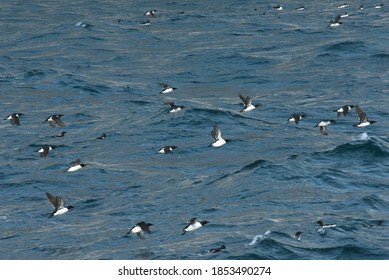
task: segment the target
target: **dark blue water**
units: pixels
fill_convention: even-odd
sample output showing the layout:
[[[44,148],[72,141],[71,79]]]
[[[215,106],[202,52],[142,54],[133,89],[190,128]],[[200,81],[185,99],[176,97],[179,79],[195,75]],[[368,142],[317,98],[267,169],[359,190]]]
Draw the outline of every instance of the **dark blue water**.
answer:
[[[365,10],[358,10],[361,1],[348,1],[349,7],[339,10],[335,1],[313,1],[306,3],[304,12],[294,9],[307,1],[286,1],[283,11],[271,11],[272,1],[71,1],[6,1],[1,2],[0,111],[4,119],[12,112],[23,113],[20,126],[13,126],[7,119],[0,122],[0,259],[388,259],[389,173],[388,105],[389,41],[389,4],[380,9],[372,8],[376,1],[363,1]],[[355,111],[338,118],[333,110],[345,104],[359,104],[374,124],[364,128],[352,127],[359,120]],[[71,212],[48,219],[52,208],[44,192],[62,196],[66,203],[76,206]],[[133,235],[123,237],[130,227],[140,221],[154,223],[144,241]],[[191,216],[210,221],[202,229],[181,236],[182,229]],[[220,148],[207,147],[213,141],[210,132],[215,123],[221,128],[223,137],[232,140]],[[249,96],[261,106],[250,112],[239,113],[243,107],[238,94]],[[66,126],[52,128],[44,121],[50,114],[62,114]],[[337,124],[328,126],[328,136],[321,135],[315,124],[322,119],[337,119]],[[75,173],[64,173],[69,163],[78,158],[88,165]],[[340,27],[328,28],[329,21],[345,11],[349,14]],[[139,22],[149,19],[142,13],[155,7],[157,14],[149,26],[141,26]],[[45,143],[58,146],[42,159],[36,151]],[[298,125],[285,122],[294,112],[308,115]],[[320,219],[338,226],[320,233],[315,222]],[[182,112],[170,113],[164,101],[186,106]],[[178,145],[173,154],[155,154],[164,145]],[[160,95],[162,81],[178,88],[172,93]],[[212,255],[208,249],[226,244],[226,251]],[[297,231],[303,232],[300,242],[290,236]],[[62,131],[68,132],[63,138],[49,138]],[[106,132],[106,140],[95,139]]]

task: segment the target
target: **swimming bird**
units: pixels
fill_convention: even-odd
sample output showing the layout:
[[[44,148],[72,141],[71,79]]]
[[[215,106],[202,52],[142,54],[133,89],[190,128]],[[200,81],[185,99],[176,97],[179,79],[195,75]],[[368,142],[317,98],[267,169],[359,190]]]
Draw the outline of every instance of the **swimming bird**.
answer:
[[[343,13],[345,14],[340,15],[341,18],[344,18],[349,16],[347,12]]]
[[[80,159],[76,159],[76,160],[71,162],[70,165],[70,167],[66,170],[64,171],[67,172],[73,172],[81,169],[87,165],[83,163],[82,164]]]
[[[105,139],[107,135],[104,133],[103,134],[95,139],[100,140],[104,140]]]
[[[378,9],[383,8],[384,4],[383,3],[375,5],[375,8]]]
[[[303,6],[299,6],[301,7],[297,7],[296,10],[301,11],[302,11],[306,8]]]
[[[225,249],[227,247],[224,245],[219,246],[221,247],[215,248],[210,249],[210,253],[217,253]]]
[[[297,240],[300,240],[302,232],[301,231],[297,231],[294,235],[293,237]]]
[[[334,120],[321,120],[320,122],[315,125],[315,127],[318,127],[318,125],[320,129],[320,133],[324,135],[328,135],[328,133],[326,127],[326,126],[330,124],[334,124],[337,122]]]
[[[360,5],[359,9],[362,10],[364,9],[364,6],[362,5]]]
[[[163,89],[160,93],[160,94],[164,94],[172,92],[178,88],[174,87],[173,87],[169,85],[166,83],[160,83],[160,84],[163,88]]]
[[[54,145],[45,145],[41,147],[37,152],[39,152],[41,157],[46,157],[48,154],[48,152],[56,148],[56,146]]]
[[[193,217],[195,218],[191,218],[187,223],[187,225],[183,230],[183,231],[181,235],[183,235],[187,232],[196,230],[200,228],[206,224],[210,223],[209,222],[205,220],[203,221],[197,221],[197,218]]]
[[[13,125],[20,125],[20,119],[18,118],[24,114],[20,113],[13,113],[11,114],[3,120],[10,120],[10,123]]]
[[[356,105],[355,108],[359,118],[359,123],[353,124],[353,126],[358,127],[363,127],[367,126],[376,122],[377,121],[372,120],[368,120],[368,118],[365,112],[363,112],[359,105]]]
[[[129,230],[125,235],[126,236],[130,235],[132,233],[136,234],[140,239],[145,239],[144,234],[148,233],[149,235],[150,231],[149,227],[153,225],[154,224],[149,223],[145,223],[144,221],[138,223]]]
[[[340,8],[344,8],[348,6],[347,3],[345,3],[339,6],[337,7]]]
[[[340,22],[341,16],[339,15],[337,15],[335,19],[330,21],[330,25],[328,26],[332,27],[336,27],[344,23],[342,22]]]
[[[157,151],[157,153],[163,154],[172,153],[173,150],[177,148],[177,146],[166,146]]]
[[[147,16],[154,17],[155,19],[157,10],[155,9],[147,11],[143,14]]]
[[[64,131],[61,132],[55,135],[51,136],[51,138],[62,137],[67,133]]]
[[[49,218],[52,218],[50,217],[55,216],[63,214],[67,212],[75,206],[70,205],[66,207],[65,208],[64,201],[61,197],[57,196],[53,196],[53,195],[47,192],[46,193],[47,197],[50,202],[54,208],[54,211],[50,214]]]
[[[211,130],[211,135],[214,139],[215,141],[210,145],[214,147],[219,147],[227,143],[230,140],[223,139],[221,135],[221,131],[217,125],[214,125],[213,128],[212,132]]]
[[[152,23],[151,22],[150,20],[146,20],[146,21],[139,22],[141,23],[138,25],[144,26],[148,26]]]
[[[321,220],[319,220],[315,222],[321,227],[319,228],[329,228],[336,227],[336,224],[323,224],[325,223]]]
[[[283,7],[279,4],[274,6],[271,8],[274,10],[280,11],[283,10]]]
[[[243,103],[245,107],[239,112],[247,112],[252,110],[256,108],[258,106],[253,105],[252,103],[252,99],[248,96],[245,97],[240,94],[239,95],[239,96]]]
[[[61,119],[60,118],[64,116],[61,114],[57,114],[59,115],[52,115],[47,118],[43,123],[48,122],[49,122],[49,123],[51,127],[55,127],[57,125],[62,127],[65,126],[65,125]]]
[[[353,105],[345,105],[333,111],[336,112],[337,112],[337,117],[340,117],[343,113],[343,116],[346,116],[349,111],[356,106]]]
[[[163,103],[169,105],[170,111],[168,112],[173,113],[178,112],[182,110],[184,107],[185,109],[185,106],[177,105],[174,104],[174,102],[167,102]]]
[[[294,121],[297,125],[301,119],[305,118],[306,115],[304,114],[294,114],[296,113],[292,114],[290,118],[288,120],[289,122],[293,122]]]

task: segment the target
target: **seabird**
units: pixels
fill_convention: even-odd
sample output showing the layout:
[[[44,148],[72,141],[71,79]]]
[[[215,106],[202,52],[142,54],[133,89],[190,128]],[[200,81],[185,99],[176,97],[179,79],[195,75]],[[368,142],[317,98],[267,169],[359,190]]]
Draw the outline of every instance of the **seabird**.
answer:
[[[51,138],[62,137],[67,133],[64,131],[61,132],[55,135],[51,136]]]
[[[274,10],[280,11],[283,10],[283,7],[279,4],[277,5],[272,7],[273,11]]]
[[[345,3],[339,6],[337,7],[340,8],[344,8],[348,6],[347,3]]]
[[[10,120],[10,123],[13,125],[20,125],[20,119],[18,118],[24,114],[20,113],[13,113],[11,114],[3,120]]]
[[[163,104],[165,104],[169,105],[170,111],[168,112],[173,113],[180,111],[184,108],[185,108],[185,106],[175,105],[174,102],[166,102]]]
[[[177,148],[177,146],[166,146],[157,151],[157,153],[163,154],[172,153],[173,150]]]
[[[95,139],[100,140],[104,140],[105,139],[107,135],[104,133],[103,134]]]
[[[147,11],[143,14],[147,16],[154,17],[155,19],[157,10],[155,9]]]
[[[87,165],[83,163],[82,164],[80,159],[78,159],[76,160],[71,162],[70,165],[70,167],[64,172],[73,172],[81,169]]]
[[[333,111],[336,112],[337,112],[337,117],[340,117],[341,115],[346,116],[349,111],[356,106],[353,105],[345,105]]]
[[[301,231],[297,231],[294,235],[293,237],[297,240],[300,240],[302,232]]]
[[[368,118],[365,112],[363,112],[359,105],[356,105],[355,108],[359,118],[359,123],[353,124],[353,126],[358,127],[363,127],[367,126],[376,122],[377,121],[372,120],[368,120]]]
[[[60,114],[57,114],[59,115],[52,115],[46,119],[43,123],[48,122],[49,122],[49,123],[51,127],[55,127],[55,125],[61,126],[61,127],[65,126],[65,125],[60,118],[64,115]]]
[[[197,218],[192,218],[187,222],[187,226],[183,229],[183,231],[181,235],[183,235],[187,232],[196,230],[200,228],[206,224],[210,223],[209,222],[204,220],[205,221],[197,221]]]
[[[305,118],[306,115],[304,114],[294,114],[296,113],[292,114],[290,118],[287,120],[290,122],[295,122],[297,125],[301,119]]]
[[[138,223],[129,230],[125,235],[126,236],[131,235],[129,234],[134,233],[141,239],[145,239],[144,234],[148,233],[149,235],[150,231],[149,227],[153,225],[154,224],[149,223],[145,223],[144,221]]]
[[[210,145],[214,147],[219,147],[227,143],[228,140],[223,139],[221,135],[221,131],[217,125],[214,125],[213,128],[212,132],[211,130],[211,135],[214,139],[215,141]]]
[[[227,247],[224,245],[219,246],[221,247],[210,249],[210,253],[217,253],[225,249]]]
[[[160,94],[164,94],[172,92],[178,88],[174,87],[173,87],[169,85],[166,83],[160,83],[160,84],[163,88],[163,89],[160,93]]]
[[[334,124],[337,122],[334,120],[323,120],[321,121],[314,126],[317,127],[319,126],[320,130],[320,133],[324,135],[328,135],[328,133],[326,127],[326,126],[330,124]]]
[[[63,214],[67,212],[71,209],[75,207],[70,205],[66,207],[64,205],[64,201],[61,197],[57,196],[53,196],[53,195],[47,192],[46,193],[47,197],[50,202],[54,208],[54,211],[50,214],[49,218],[51,218],[53,216],[59,215]]]
[[[245,107],[239,112],[247,112],[252,110],[256,108],[258,106],[253,105],[252,103],[252,99],[248,96],[245,97],[240,94],[239,95],[239,96],[243,103]]]
[[[333,27],[335,27],[340,25],[344,22],[340,22],[340,20],[341,16],[339,15],[337,15],[335,19],[330,21],[330,25],[328,26]]]
[[[375,8],[378,9],[383,8],[384,4],[383,3],[375,5]]]
[[[56,146],[54,145],[45,145],[41,147],[37,152],[39,152],[41,157],[46,157],[48,154],[48,152],[56,148]]]
[[[140,22],[140,25],[143,26],[149,26],[151,22],[149,21],[151,20],[148,20]]]
[[[336,224],[324,224],[322,220],[319,220],[315,222],[321,227],[319,228],[329,228],[336,227]]]

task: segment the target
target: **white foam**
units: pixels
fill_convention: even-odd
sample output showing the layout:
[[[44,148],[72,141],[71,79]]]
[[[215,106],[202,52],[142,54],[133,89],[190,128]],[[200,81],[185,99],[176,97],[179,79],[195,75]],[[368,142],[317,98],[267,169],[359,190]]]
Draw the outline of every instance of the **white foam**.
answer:
[[[269,229],[268,231],[264,232],[266,233],[262,235],[260,234],[255,236],[251,242],[248,244],[251,246],[255,244],[255,242],[256,244],[258,240],[261,241],[265,239],[271,232]]]

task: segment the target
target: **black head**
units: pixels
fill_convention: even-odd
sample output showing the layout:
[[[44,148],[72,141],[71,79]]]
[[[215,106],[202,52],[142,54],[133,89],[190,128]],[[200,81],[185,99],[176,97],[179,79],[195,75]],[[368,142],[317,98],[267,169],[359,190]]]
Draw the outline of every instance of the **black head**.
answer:
[[[207,221],[201,221],[200,223],[203,225],[210,223]]]
[[[70,205],[66,207],[68,210],[75,208],[74,206]]]
[[[324,225],[322,220],[319,220],[315,222],[321,226],[323,226]]]

